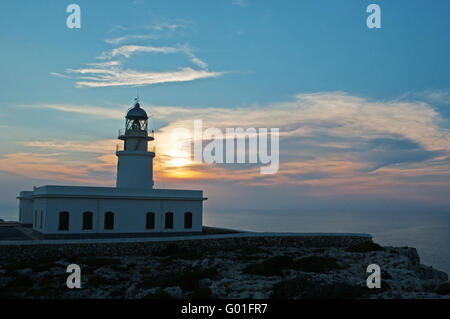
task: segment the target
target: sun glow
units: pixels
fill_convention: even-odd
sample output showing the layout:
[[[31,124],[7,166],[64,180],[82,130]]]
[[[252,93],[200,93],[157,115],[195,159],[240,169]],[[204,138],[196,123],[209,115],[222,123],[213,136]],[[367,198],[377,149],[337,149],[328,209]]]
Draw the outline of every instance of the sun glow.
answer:
[[[175,157],[170,160],[168,164],[171,166],[177,167],[181,167],[189,165],[192,162],[189,159],[181,157]]]
[[[175,130],[168,134],[160,134],[160,138],[158,142],[158,148],[161,155],[163,155],[164,161],[167,166],[172,167],[184,167],[193,164],[191,157],[191,149],[190,140],[186,138],[185,133],[179,130]]]

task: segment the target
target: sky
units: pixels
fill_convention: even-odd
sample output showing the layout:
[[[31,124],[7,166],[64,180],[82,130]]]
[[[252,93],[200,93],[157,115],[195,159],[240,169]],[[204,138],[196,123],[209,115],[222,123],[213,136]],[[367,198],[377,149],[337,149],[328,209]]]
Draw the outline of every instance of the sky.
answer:
[[[8,1],[2,1],[0,13],[0,131],[0,217],[18,214],[17,193],[44,184],[115,186],[117,130],[124,126],[124,115],[138,94],[142,106],[151,116],[150,124],[155,131],[155,187],[204,189],[207,209],[286,209],[298,211],[335,211],[450,212],[450,36],[450,1],[401,0],[267,1],[237,0],[197,1]],[[192,129],[194,120],[202,120],[204,128],[279,128],[279,171],[275,174],[262,176],[256,164],[193,163],[190,153],[172,132],[179,127]],[[368,29],[366,6],[375,2],[381,9],[381,29]],[[75,2],[81,9],[81,28],[68,28],[66,7]]]

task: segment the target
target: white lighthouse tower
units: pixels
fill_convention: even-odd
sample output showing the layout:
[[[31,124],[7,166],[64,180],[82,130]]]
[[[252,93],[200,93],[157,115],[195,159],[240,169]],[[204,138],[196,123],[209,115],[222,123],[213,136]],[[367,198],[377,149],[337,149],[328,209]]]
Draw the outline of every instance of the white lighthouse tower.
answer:
[[[120,130],[118,138],[124,141],[123,150],[118,148],[116,152],[118,159],[116,186],[117,188],[152,189],[154,184],[153,179],[153,160],[155,153],[148,150],[148,142],[154,140],[154,137],[148,133],[148,117],[146,112],[140,106],[137,97],[134,106],[129,109],[125,118],[125,128]]]
[[[203,190],[154,189],[153,176],[153,160],[155,153],[149,149],[149,142],[154,141],[153,132],[148,133],[148,115],[140,106],[137,98],[134,106],[127,111],[124,129],[119,130],[118,138],[124,142],[115,150],[118,158],[116,187],[101,187],[50,185],[35,187],[31,190],[21,192],[18,198],[20,202],[20,221],[24,226],[31,227],[37,236],[47,239],[119,238],[195,234],[202,234],[203,208]]]

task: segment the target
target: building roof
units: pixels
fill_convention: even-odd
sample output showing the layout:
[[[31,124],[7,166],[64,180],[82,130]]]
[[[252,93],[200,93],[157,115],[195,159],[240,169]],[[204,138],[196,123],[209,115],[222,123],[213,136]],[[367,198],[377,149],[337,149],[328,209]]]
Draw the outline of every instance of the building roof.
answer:
[[[19,199],[29,199],[41,197],[86,198],[129,199],[150,199],[173,200],[207,200],[203,196],[203,191],[199,190],[187,190],[165,189],[137,189],[127,188],[105,187],[68,186],[47,185],[35,188],[33,192],[21,192]]]
[[[145,120],[149,118],[148,117],[146,111],[140,107],[140,105],[136,100],[134,107],[130,108],[127,113],[126,118],[129,119]]]

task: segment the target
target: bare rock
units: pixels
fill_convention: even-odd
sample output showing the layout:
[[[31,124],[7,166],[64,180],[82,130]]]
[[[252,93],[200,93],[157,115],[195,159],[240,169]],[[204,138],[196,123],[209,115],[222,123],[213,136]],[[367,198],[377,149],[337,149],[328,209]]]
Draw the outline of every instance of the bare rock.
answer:
[[[208,287],[214,282],[212,280],[208,278],[204,278],[199,281],[199,287],[203,288]]]
[[[134,297],[134,296],[136,293],[136,285],[134,282],[131,286],[126,289],[125,294],[126,298],[130,298]]]
[[[19,269],[17,272],[22,275],[29,275],[33,273],[33,270],[30,268],[26,268],[22,269]]]
[[[176,286],[172,287],[167,287],[163,289],[166,292],[171,295],[171,297],[175,299],[179,299],[183,298],[183,294],[182,290],[179,286]]]

